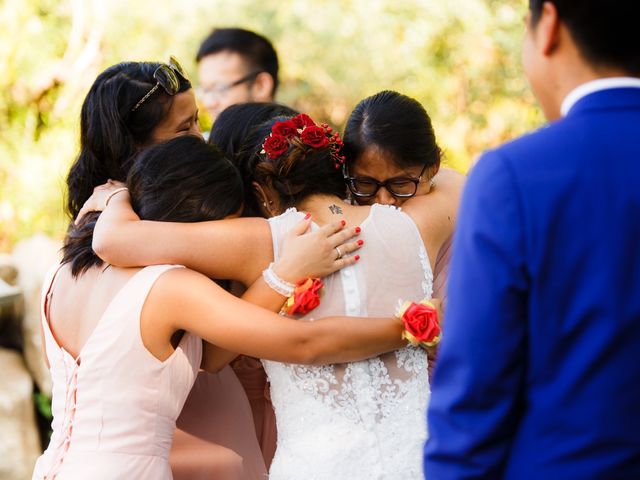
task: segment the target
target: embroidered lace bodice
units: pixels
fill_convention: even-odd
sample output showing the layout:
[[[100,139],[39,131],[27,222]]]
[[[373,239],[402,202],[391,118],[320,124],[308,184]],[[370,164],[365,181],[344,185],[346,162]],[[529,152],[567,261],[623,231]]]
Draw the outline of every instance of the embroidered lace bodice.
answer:
[[[429,395],[426,353],[419,348],[407,347],[400,350],[363,361],[322,366],[307,366],[264,361],[271,386],[271,394],[276,413],[278,433],[278,445],[270,473],[271,480],[298,479],[338,480],[343,479],[422,479],[421,452],[426,436],[425,411]],[[300,320],[309,321],[326,316],[341,315],[378,317],[392,316],[401,300],[419,300],[432,295],[432,272],[427,254],[416,226],[410,217],[396,208],[374,205],[368,217],[361,225],[364,244],[359,262],[324,279],[325,291],[320,306]],[[270,220],[274,245],[274,255],[278,258],[284,234],[304,216],[291,208],[283,214]]]

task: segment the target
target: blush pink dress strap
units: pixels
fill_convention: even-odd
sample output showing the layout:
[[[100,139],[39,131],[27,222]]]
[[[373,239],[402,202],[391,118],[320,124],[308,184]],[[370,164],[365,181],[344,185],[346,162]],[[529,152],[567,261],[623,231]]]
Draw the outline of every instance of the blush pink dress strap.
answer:
[[[44,308],[49,295],[43,294],[42,325],[53,384],[53,431],[49,447],[36,462],[33,479],[90,479],[103,480],[119,478],[154,479],[167,480],[172,478],[168,460],[176,420],[194,381],[201,361],[202,343],[198,337],[185,332],[172,356],[161,362],[144,347],[140,333],[140,315],[149,292],[158,278],[165,272],[177,266],[159,265],[141,269],[130,278],[112,299],[77,357],[73,358],[56,340]],[[54,273],[44,288],[55,293]]]

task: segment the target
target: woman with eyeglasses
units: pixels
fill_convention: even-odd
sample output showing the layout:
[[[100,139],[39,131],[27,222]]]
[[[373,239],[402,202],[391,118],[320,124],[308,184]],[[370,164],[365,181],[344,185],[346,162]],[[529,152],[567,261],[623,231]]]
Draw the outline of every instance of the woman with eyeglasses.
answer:
[[[461,185],[458,178],[445,177],[429,195],[415,196],[404,203],[402,211],[383,205],[358,206],[345,204],[346,188],[342,171],[341,144],[327,126],[318,125],[305,115],[293,117],[281,117],[257,126],[249,132],[236,159],[241,165],[249,165],[244,183],[251,186],[260,213],[270,218],[274,255],[279,258],[284,233],[308,213],[314,220],[314,230],[338,219],[361,230],[362,258],[352,266],[324,278],[325,293],[318,308],[299,319],[310,320],[329,314],[368,315],[393,314],[400,300],[431,298],[433,259],[453,230]],[[405,348],[367,361],[318,367],[266,361],[278,428],[278,446],[270,471],[271,480],[303,478],[406,479],[422,478],[420,454],[426,435],[423,416],[429,396],[428,363],[425,351],[415,348]],[[125,197],[117,198],[103,212],[98,224],[95,241],[99,254],[111,263],[133,266],[166,261],[181,263],[197,256],[203,269],[207,268],[206,224],[185,226],[155,222],[140,222]],[[171,236],[172,240],[151,251],[138,248],[157,236]],[[233,122],[244,117],[241,107],[218,119]],[[335,259],[351,256],[339,248],[335,248]]]
[[[68,211],[72,219],[77,219],[82,206],[96,188],[109,179],[124,181],[136,155],[163,141],[185,135],[201,137],[194,94],[187,76],[173,58],[169,63],[127,62],[112,66],[98,76],[87,95],[81,113],[81,150],[68,175]],[[175,457],[177,470],[188,471],[189,478],[232,475],[236,478],[256,478],[266,471],[255,437],[250,409],[241,386],[231,371],[226,367],[217,376],[201,374],[196,384],[198,394],[207,396],[216,409],[207,412],[209,424],[217,422],[218,429],[205,432],[177,432],[182,445],[189,445],[189,452],[201,451],[196,460],[192,454],[188,459]],[[248,286],[261,275],[259,269],[245,269],[244,255],[251,255],[266,267],[272,259],[269,226],[263,221],[241,220],[236,223],[211,226],[211,230],[220,234],[209,243],[209,249],[225,253],[216,257],[207,272],[211,277],[236,279]],[[325,231],[325,235],[305,235],[293,238],[290,259],[275,267],[283,277],[310,276],[327,273],[349,262],[336,263],[329,253],[340,238]],[[97,277],[101,279],[96,288],[103,288],[111,282],[109,268]],[[227,244],[227,235],[236,235],[242,240]],[[203,453],[200,438],[204,438],[207,444]],[[56,409],[61,410],[60,400],[56,400]],[[163,241],[156,237],[150,245]],[[123,194],[121,188],[114,198]]]
[[[400,207],[413,196],[426,195],[442,181],[462,182],[462,176],[446,169],[439,169],[442,152],[437,143],[430,117],[424,108],[417,100],[394,91],[382,91],[359,102],[350,115],[344,132],[345,154],[347,159],[345,173],[351,199],[361,205],[379,204]],[[446,281],[451,250],[450,238],[438,253],[434,269],[434,296],[446,299]]]

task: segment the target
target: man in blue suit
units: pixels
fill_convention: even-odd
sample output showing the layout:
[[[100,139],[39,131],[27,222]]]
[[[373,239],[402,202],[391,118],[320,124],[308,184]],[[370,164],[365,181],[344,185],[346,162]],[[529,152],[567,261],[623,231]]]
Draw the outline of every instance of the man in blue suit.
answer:
[[[486,153],[471,172],[462,201],[450,274],[448,310],[428,415],[429,437],[423,458],[427,480],[456,479],[640,479],[640,77],[639,2],[631,0],[530,0],[523,54],[525,72],[550,124],[538,131]]]

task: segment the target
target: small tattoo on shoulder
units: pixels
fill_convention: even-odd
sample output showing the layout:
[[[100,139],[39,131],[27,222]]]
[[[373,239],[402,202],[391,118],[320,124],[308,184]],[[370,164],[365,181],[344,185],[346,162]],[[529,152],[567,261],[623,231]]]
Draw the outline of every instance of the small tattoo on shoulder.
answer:
[[[334,204],[333,204],[329,206],[329,208],[332,214],[341,214],[343,213],[342,208]]]

